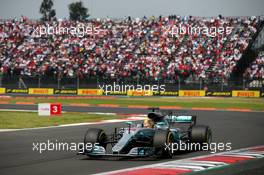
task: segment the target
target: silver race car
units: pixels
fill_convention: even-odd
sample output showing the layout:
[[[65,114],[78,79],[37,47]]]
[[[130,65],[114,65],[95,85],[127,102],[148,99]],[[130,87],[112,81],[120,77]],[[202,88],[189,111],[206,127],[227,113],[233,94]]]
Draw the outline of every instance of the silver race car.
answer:
[[[90,149],[86,149],[85,147],[79,148],[83,150],[80,154],[86,155],[90,157],[104,157],[108,156],[115,157],[146,157],[155,156],[167,158],[170,158],[179,151],[184,151],[179,149],[180,144],[195,146],[196,150],[200,150],[202,144],[210,144],[212,139],[212,133],[209,126],[201,125],[196,125],[196,116],[186,115],[177,115],[172,111],[164,112],[160,112],[159,109],[152,109],[152,112],[148,113],[147,117],[144,123],[130,122],[126,122],[128,126],[125,128],[116,129],[112,134],[106,134],[102,129],[94,128],[88,129],[84,137],[84,145],[91,144],[94,146]]]

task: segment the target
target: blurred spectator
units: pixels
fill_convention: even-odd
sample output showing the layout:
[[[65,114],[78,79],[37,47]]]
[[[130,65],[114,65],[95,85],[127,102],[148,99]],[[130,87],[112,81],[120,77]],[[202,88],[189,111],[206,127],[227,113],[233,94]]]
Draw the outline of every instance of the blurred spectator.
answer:
[[[251,65],[249,68],[248,67],[244,74],[244,77],[252,79],[264,79],[264,54],[260,54],[262,55],[259,55],[256,59]]]

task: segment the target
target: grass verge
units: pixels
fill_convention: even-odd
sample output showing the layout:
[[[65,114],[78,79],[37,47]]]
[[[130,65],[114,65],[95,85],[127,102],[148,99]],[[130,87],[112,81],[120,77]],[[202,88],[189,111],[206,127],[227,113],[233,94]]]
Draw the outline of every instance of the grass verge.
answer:
[[[35,112],[0,112],[0,129],[10,129],[31,128],[38,127],[55,126],[65,124],[79,123],[86,122],[93,122],[103,120],[111,119],[122,118],[122,116],[108,115],[104,115],[90,114],[84,113],[70,112],[64,113],[60,116],[54,116],[50,117],[46,116],[40,116]]]

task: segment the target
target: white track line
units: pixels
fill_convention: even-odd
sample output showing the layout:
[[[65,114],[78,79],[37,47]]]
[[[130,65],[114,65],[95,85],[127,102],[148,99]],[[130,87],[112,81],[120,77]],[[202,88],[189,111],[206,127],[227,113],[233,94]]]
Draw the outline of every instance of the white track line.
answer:
[[[37,110],[31,110],[17,109],[0,109],[0,112],[29,112],[36,113],[39,111]],[[66,113],[66,111],[62,111],[62,113]]]
[[[22,110],[18,109],[0,109],[0,112],[39,112],[36,110],[24,110],[20,109]]]
[[[263,147],[264,145],[258,145],[260,146],[255,146],[251,147],[243,148],[230,151],[222,152],[213,154],[209,154],[205,155],[192,157],[181,159],[176,160],[168,161],[165,162],[152,164],[140,166],[130,168],[126,168],[118,170],[110,171],[94,174],[92,175],[106,175],[120,173],[126,173],[126,171],[136,170],[138,169],[154,167],[159,167],[165,164],[172,163],[178,163],[189,160],[196,158],[195,159],[207,157],[213,155],[221,155],[234,152],[241,151],[246,150],[244,151],[251,149]]]

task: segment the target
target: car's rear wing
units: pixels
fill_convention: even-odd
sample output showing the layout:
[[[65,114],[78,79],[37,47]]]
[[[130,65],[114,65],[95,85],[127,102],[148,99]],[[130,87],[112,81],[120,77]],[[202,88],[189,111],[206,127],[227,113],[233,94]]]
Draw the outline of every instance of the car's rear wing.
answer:
[[[153,111],[148,114],[149,119],[150,118],[153,119],[165,117],[165,116],[168,117],[169,121],[169,122],[182,123],[192,123],[190,124],[195,125],[196,123],[196,116],[192,115],[188,115],[186,111],[180,110],[161,110],[157,107],[148,108],[148,109]]]
[[[188,115],[173,115],[169,116],[169,118],[170,122],[181,123],[190,123],[194,125],[196,124],[196,116]]]

